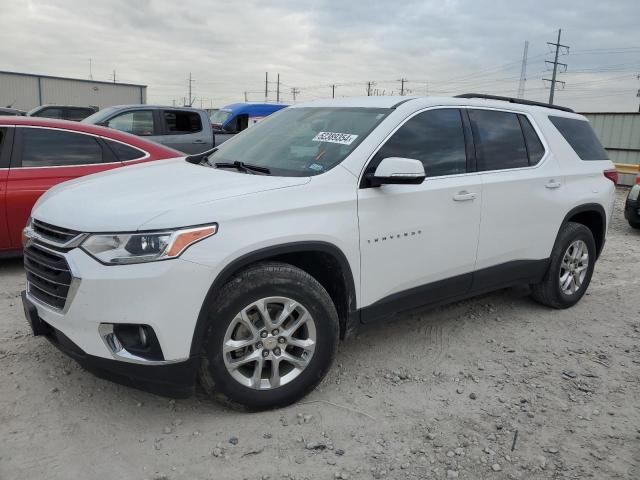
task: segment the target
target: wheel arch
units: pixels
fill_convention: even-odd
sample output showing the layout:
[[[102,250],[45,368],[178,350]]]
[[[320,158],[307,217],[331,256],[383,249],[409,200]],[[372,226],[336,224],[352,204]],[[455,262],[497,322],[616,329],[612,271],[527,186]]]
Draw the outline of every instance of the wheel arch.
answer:
[[[591,230],[596,244],[597,253],[597,257],[599,257],[604,246],[606,236],[607,222],[605,210],[603,206],[597,203],[589,203],[575,207],[567,213],[558,232],[569,222],[581,223]]]
[[[331,297],[337,310],[340,322],[340,337],[344,338],[350,335],[356,330],[359,323],[359,316],[356,305],[356,292],[354,279],[350,265],[344,253],[336,245],[326,242],[294,242],[264,248],[245,254],[226,265],[217,276],[210,287],[201,307],[193,333],[190,356],[200,355],[208,324],[208,307],[222,287],[237,274],[252,265],[267,261],[275,261],[290,264],[303,270],[315,278],[327,291]]]

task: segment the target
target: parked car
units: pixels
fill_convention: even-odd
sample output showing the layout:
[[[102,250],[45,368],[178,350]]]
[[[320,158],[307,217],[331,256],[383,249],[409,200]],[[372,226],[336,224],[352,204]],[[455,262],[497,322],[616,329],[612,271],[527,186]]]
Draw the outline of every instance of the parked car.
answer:
[[[78,106],[48,105],[43,105],[35,108],[26,113],[27,116],[76,121],[80,121],[98,111],[98,107],[88,106],[90,107]]]
[[[289,105],[281,104],[259,103],[236,103],[225,106],[214,113],[210,118],[216,140],[216,145],[219,145],[236,134],[255,124],[273,113],[287,107]]]
[[[101,127],[60,120],[43,119],[32,117],[0,117],[0,215],[0,257],[22,252],[21,235],[33,206],[41,195],[52,186],[64,181],[130,164],[182,156],[180,152],[137,137]],[[120,190],[114,189],[113,194],[117,195]]]
[[[171,107],[144,105],[125,105],[106,108],[83,120],[84,123],[100,125],[147,138],[185,153],[199,153],[212,149],[215,143],[214,136],[207,113],[203,110],[187,107]]]
[[[360,327],[418,307],[453,301],[511,285],[532,285],[533,299],[552,308],[569,308],[583,297],[601,252],[613,208],[616,172],[586,119],[566,108],[507,98],[487,98],[364,97],[297,104],[257,124],[212,153],[137,166],[78,180],[52,189],[35,205],[26,235],[27,288],[22,300],[35,335],[43,335],[96,374],[138,387],[181,396],[193,392],[197,377],[208,392],[252,408],[271,408],[289,404],[311,391],[323,379],[336,355],[338,340],[353,334]]]
[[[24,111],[8,107],[0,107],[0,116],[21,116],[26,115]]]
[[[640,174],[636,178],[636,183],[630,190],[627,196],[625,204],[625,217],[632,228],[640,229],[640,202],[639,198],[640,194]]]

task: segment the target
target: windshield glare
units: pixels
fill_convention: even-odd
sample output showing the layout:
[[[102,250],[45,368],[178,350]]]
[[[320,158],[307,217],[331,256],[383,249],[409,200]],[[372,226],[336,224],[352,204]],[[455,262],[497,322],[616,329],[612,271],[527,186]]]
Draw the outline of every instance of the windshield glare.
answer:
[[[290,108],[277,112],[222,144],[216,152],[209,157],[209,163],[215,163],[240,161],[249,164],[268,168],[272,175],[285,176],[312,176],[326,172],[344,160],[383,119],[388,113],[389,109],[365,108]]]

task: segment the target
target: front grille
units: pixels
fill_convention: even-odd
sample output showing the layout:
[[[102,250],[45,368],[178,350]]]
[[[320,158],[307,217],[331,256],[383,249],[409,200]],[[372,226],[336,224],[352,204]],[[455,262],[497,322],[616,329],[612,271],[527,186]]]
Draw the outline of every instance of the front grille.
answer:
[[[33,218],[31,227],[35,233],[44,239],[54,243],[63,245],[80,235],[80,232],[56,226],[34,219]]]
[[[29,294],[38,300],[50,306],[61,310],[64,308],[72,280],[71,270],[64,256],[52,250],[40,246],[31,241],[24,250],[24,266],[27,279]]]

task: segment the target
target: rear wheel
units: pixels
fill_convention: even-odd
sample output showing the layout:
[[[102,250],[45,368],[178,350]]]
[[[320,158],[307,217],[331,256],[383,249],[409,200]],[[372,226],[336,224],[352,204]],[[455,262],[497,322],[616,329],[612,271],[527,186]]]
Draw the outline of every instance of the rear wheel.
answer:
[[[291,265],[278,263],[263,263],[250,268],[232,279],[221,291],[210,310],[210,329],[205,341],[203,359],[200,371],[200,380],[205,390],[210,394],[253,409],[266,409],[284,406],[301,398],[312,390],[326,374],[336,353],[339,334],[339,325],[336,310],[326,290],[309,274]]]
[[[532,297],[538,302],[551,307],[561,309],[573,306],[581,299],[589,285],[595,264],[596,256],[596,247],[592,232],[585,225],[569,222],[564,226],[559,234],[551,255],[549,268],[542,281],[532,287]]]
[[[629,224],[632,228],[636,229],[640,229],[640,222],[630,221],[629,220]]]

